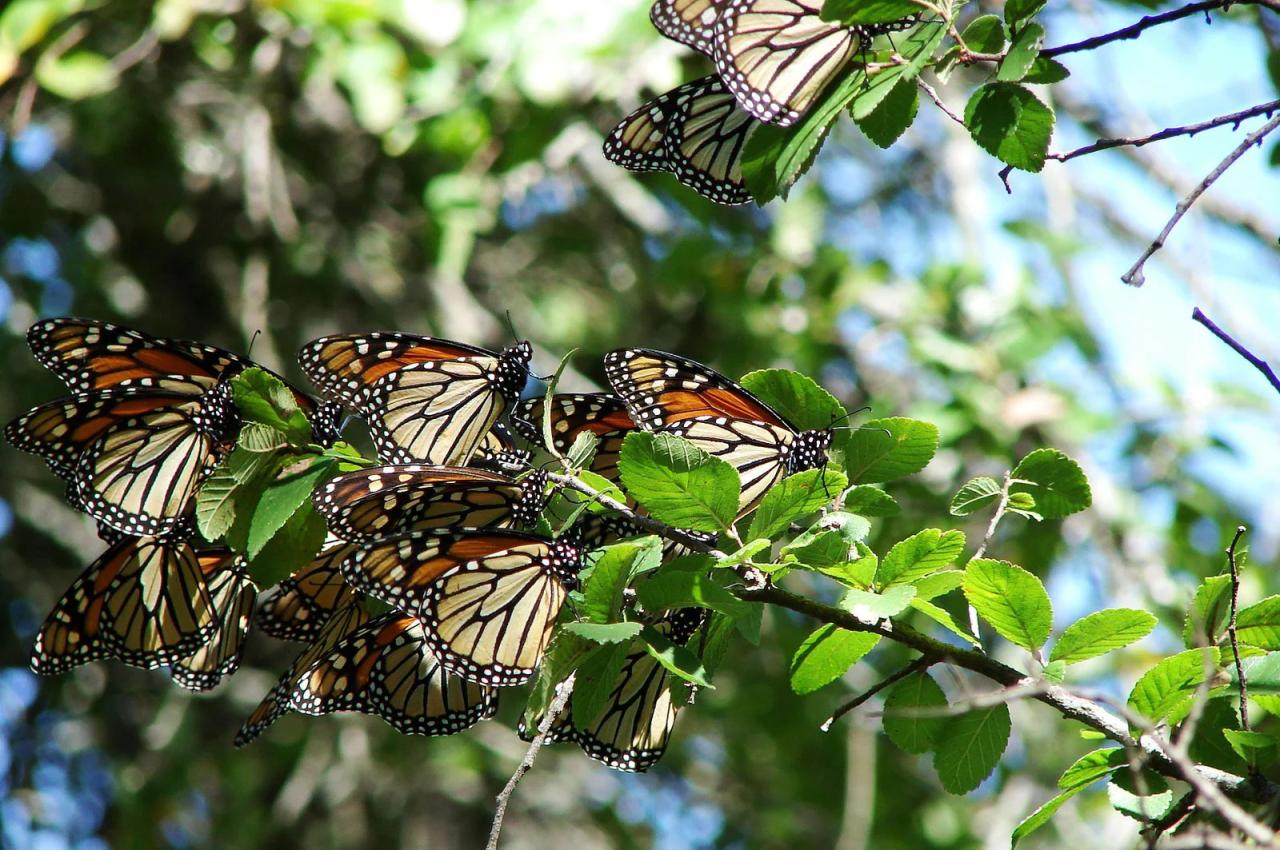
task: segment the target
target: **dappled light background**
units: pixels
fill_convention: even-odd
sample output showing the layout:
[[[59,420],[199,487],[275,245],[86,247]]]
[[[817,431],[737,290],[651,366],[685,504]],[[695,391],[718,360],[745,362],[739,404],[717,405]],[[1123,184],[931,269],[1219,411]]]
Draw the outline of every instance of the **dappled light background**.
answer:
[[[790,198],[761,208],[714,208],[664,175],[632,176],[603,160],[602,135],[644,99],[707,72],[704,63],[653,32],[644,2],[573,0],[168,1],[106,4],[38,35],[47,42],[81,26],[79,47],[130,64],[44,68],[39,91],[0,88],[0,108],[35,94],[26,126],[0,140],[0,419],[56,395],[55,378],[31,361],[22,334],[40,316],[82,314],[233,348],[300,381],[292,353],[325,332],[396,329],[500,347],[514,330],[532,340],[539,374],[576,348],[563,389],[599,388],[604,351],[639,344],[694,356],[732,375],[782,365],[813,375],[851,406],[938,422],[944,445],[929,469],[890,488],[908,516],[875,521],[869,544],[878,551],[923,525],[983,531],[947,516],[948,495],[972,475],[998,474],[1029,449],[1051,444],[1081,460],[1094,486],[1094,508],[1065,522],[1062,540],[1012,520],[1002,528],[999,552],[1046,579],[1060,624],[1103,606],[1150,607],[1166,616],[1145,647],[1173,648],[1196,579],[1221,570],[1221,552],[1238,522],[1251,526],[1250,596],[1276,587],[1276,400],[1262,380],[1189,319],[1195,304],[1277,363],[1279,180],[1258,151],[1222,180],[1152,264],[1140,291],[1118,280],[1188,188],[1238,141],[1228,128],[1135,151],[1103,153],[1000,184],[999,167],[929,103],[901,144],[882,152],[845,120]],[[254,635],[242,671],[209,697],[186,694],[160,674],[100,663],[40,681],[25,668],[32,637],[45,612],[103,546],[35,459],[7,450],[0,476],[0,844],[42,848],[475,847],[483,843],[495,795],[525,750],[513,731],[521,696],[507,693],[498,719],[449,739],[402,738],[369,716],[289,717],[245,751],[231,748],[233,732],[290,660],[293,648]],[[649,775],[613,774],[572,748],[546,750],[515,796],[504,847],[957,848],[1004,842],[1013,825],[1050,795],[1058,771],[1088,748],[1042,706],[1018,704],[1008,767],[970,798],[947,797],[926,765],[891,748],[870,710],[817,730],[847,692],[892,670],[906,657],[889,647],[827,689],[801,699],[787,687],[787,662],[810,625],[774,610],[759,647],[736,643],[716,680],[679,719],[671,752]],[[1274,97],[1264,29],[1247,12],[1186,20],[1078,61],[1058,93],[1058,148],[1210,117]],[[1086,794],[1029,844],[1125,846],[1136,826]],[[1048,20],[1050,44],[1130,23],[1146,7],[1085,1]],[[1087,667],[1090,685],[1123,695],[1143,668],[1141,650]],[[940,93],[960,110],[975,80],[960,72]]]

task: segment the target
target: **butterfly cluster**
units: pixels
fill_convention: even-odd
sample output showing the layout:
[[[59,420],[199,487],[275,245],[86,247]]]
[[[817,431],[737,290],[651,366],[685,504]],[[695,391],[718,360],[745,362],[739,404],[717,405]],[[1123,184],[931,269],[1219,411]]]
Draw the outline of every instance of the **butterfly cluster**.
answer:
[[[577,616],[571,601],[593,550],[643,533],[634,520],[604,511],[578,511],[554,529],[548,503],[559,493],[551,475],[532,464],[533,449],[561,459],[588,433],[594,448],[584,470],[616,486],[623,440],[636,431],[674,434],[734,467],[743,483],[737,511],[743,517],[784,475],[824,465],[832,431],[802,431],[743,387],[695,361],[648,349],[614,350],[603,362],[612,393],[544,395],[523,399],[532,351],[525,341],[498,353],[446,340],[400,333],[353,334],[320,338],[302,348],[298,362],[325,400],[317,400],[238,355],[200,343],[160,338],[93,320],[55,319],[33,325],[28,336],[35,357],[66,382],[72,395],[36,408],[6,426],[10,443],[39,456],[66,482],[68,501],[97,520],[109,548],[69,587],[37,634],[31,665],[39,673],[59,673],[92,660],[113,659],[144,668],[168,667],[176,683],[195,690],[210,689],[236,670],[249,628],[306,646],[242,727],[235,742],[246,745],[285,713],[365,712],[379,716],[403,733],[451,735],[495,715],[498,690],[527,683],[537,674],[558,627]],[[215,533],[201,540],[192,517],[198,494],[251,427],[240,385],[252,375],[266,375],[304,419],[315,448],[328,452],[344,431],[343,410],[364,421],[378,460],[365,460],[352,450],[310,494],[329,535],[315,557],[273,587],[262,602],[245,554]],[[592,717],[565,714],[551,730],[550,741],[575,741],[591,756],[618,770],[647,770],[663,753],[678,709],[669,672],[638,638],[623,647],[610,695]],[[683,646],[708,623],[703,608],[643,610],[632,602],[626,614],[670,644]],[[508,424],[532,449],[519,449]]]
[[[666,171],[713,202],[730,205],[750,202],[740,166],[749,136],[763,123],[787,127],[798,122],[873,36],[910,27],[914,19],[871,26],[847,26],[820,19],[822,0],[656,0],[649,13],[654,26],[666,37],[702,53],[714,62],[715,73],[677,87],[640,107],[617,124],[604,143],[605,157],[632,171]]]

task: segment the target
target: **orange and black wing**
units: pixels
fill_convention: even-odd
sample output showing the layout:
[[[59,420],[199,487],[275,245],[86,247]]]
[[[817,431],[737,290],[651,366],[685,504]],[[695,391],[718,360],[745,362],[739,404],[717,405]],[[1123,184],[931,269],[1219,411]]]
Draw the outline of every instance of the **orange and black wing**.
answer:
[[[217,617],[197,555],[189,544],[149,538],[127,538],[112,546],[85,570],[54,608],[38,632],[30,663],[39,674],[56,674],[93,660],[116,659],[135,667],[153,668],[178,662],[209,642],[218,627]]]
[[[422,623],[412,616],[389,612],[346,636],[302,672],[291,695],[290,706],[303,714],[320,715],[338,711],[356,711],[377,715],[403,734],[452,735],[494,715],[497,708],[497,694],[491,689],[451,675],[430,650]]]
[[[726,0],[656,0],[650,9],[650,20],[661,33],[668,38],[686,45],[708,56],[712,56],[716,22],[722,9],[726,4]]]
[[[216,629],[210,641],[191,655],[174,663],[171,669],[172,679],[184,688],[196,691],[212,689],[238,669],[253,611],[256,594],[254,583],[237,562],[237,556],[229,550],[220,548],[197,551],[197,555],[215,613]]]
[[[310,643],[315,641],[334,612],[344,609],[356,600],[356,591],[344,580],[338,565],[354,553],[356,546],[331,537],[318,555],[310,563],[279,583],[255,615],[255,626],[275,639]]]
[[[550,429],[555,450],[562,454],[567,452],[581,433],[590,433],[599,438],[596,453],[589,469],[612,481],[618,480],[617,459],[626,434],[637,428],[620,397],[605,393],[584,394],[556,394],[551,398]],[[543,425],[546,408],[546,397],[536,397],[521,402],[513,412],[512,423],[520,435],[532,443],[546,447],[543,432]]]
[[[101,390],[126,382],[168,376],[192,376],[217,379],[239,372],[251,365],[249,361],[221,348],[192,341],[154,337],[136,330],[96,320],[67,317],[45,320],[32,325],[27,332],[27,338],[35,358],[61,378],[74,393]]]
[[[481,684],[503,687],[522,683],[533,677],[569,589],[575,586],[581,559],[580,549],[567,543],[504,529],[448,534],[417,532],[391,536],[363,546],[341,568],[353,586],[400,609],[417,615],[423,621],[431,648],[450,672]]]

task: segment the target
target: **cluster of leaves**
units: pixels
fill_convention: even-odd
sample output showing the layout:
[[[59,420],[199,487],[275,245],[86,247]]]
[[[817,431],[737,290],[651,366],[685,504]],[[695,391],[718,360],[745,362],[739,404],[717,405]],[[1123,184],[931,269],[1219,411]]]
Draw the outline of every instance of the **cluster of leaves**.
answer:
[[[761,126],[752,133],[744,153],[742,168],[747,187],[759,204],[780,196],[810,167],[833,124],[847,110],[860,130],[877,146],[888,149],[914,123],[919,111],[920,90],[916,78],[928,68],[944,83],[959,67],[972,64],[974,56],[997,56],[991,80],[980,85],[969,98],[962,121],[977,144],[1009,167],[1036,173],[1043,168],[1055,123],[1054,112],[1026,86],[1031,85],[1064,81],[1070,73],[1061,63],[1040,56],[1045,36],[1044,26],[1033,19],[1045,5],[1044,0],[1006,3],[1003,17],[983,14],[969,22],[954,45],[939,53],[955,9],[933,10],[907,37],[881,38],[865,55],[866,62],[851,66],[848,74],[830,86],[804,118],[792,127]],[[921,12],[921,4],[903,0],[866,2],[848,0],[823,4],[822,18],[852,26],[881,23]]]

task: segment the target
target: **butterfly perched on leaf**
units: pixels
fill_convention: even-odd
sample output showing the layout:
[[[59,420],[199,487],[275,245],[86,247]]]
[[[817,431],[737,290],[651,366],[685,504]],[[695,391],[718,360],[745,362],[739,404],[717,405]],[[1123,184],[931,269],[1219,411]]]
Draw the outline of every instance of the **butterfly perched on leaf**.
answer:
[[[183,531],[197,488],[234,440],[241,422],[231,398],[229,379],[254,364],[223,349],[185,341],[163,339],[95,320],[55,319],[35,324],[27,335],[36,358],[63,379],[76,394],[35,408],[6,425],[5,438],[17,448],[39,455],[68,485],[69,501],[99,521],[127,535],[175,534]],[[317,421],[332,419],[332,410],[321,411],[303,392],[292,390],[302,410]]]
[[[614,769],[630,772],[644,772],[654,765],[666,751],[678,709],[670,691],[674,683],[671,676],[637,639],[630,645],[603,706],[595,718],[583,725],[575,723],[568,708],[556,721],[547,738],[548,743],[574,741],[591,757]],[[655,631],[677,645],[685,645],[706,620],[706,611],[699,608],[685,608],[671,613],[654,624]],[[518,730],[522,739],[531,740],[539,723],[535,719],[529,723],[522,722]]]
[[[304,674],[316,662],[327,655],[344,638],[369,621],[369,615],[361,602],[354,601],[333,612],[313,642],[300,654],[258,705],[237,733],[234,742],[236,747],[242,747],[253,741],[278,719],[291,710],[290,704],[296,687]]]
[[[619,349],[605,356],[605,373],[613,389],[623,400],[642,429],[673,434],[687,439],[710,454],[728,462],[738,471],[742,486],[738,512],[744,513],[755,507],[766,491],[786,475],[825,465],[833,434],[831,428],[801,431],[761,399],[709,367],[683,357],[649,349]]]
[[[391,534],[423,529],[533,527],[545,504],[546,473],[535,470],[519,480],[503,474],[466,467],[402,464],[357,470],[336,476],[313,494],[314,507],[325,519],[331,533],[346,541],[367,541]]]
[[[531,678],[545,650],[568,591],[576,587],[582,552],[576,545],[526,533],[498,529],[444,534],[421,531],[389,536],[363,545],[340,568],[353,587],[423,620],[429,645],[449,672],[480,684],[499,686],[519,685]]]
[[[314,716],[339,711],[358,711],[379,716],[403,734],[450,735],[470,727],[496,713],[498,700],[494,690],[449,674],[429,648],[423,625],[415,617],[393,612],[384,615],[345,635],[298,673],[289,704],[293,710]]]
[[[711,75],[680,86],[643,105],[625,118],[606,137],[603,150],[607,159],[633,172],[664,171],[673,173],[680,182],[715,202],[728,205],[745,204],[752,199],[745,186],[741,170],[742,155],[749,136],[760,124],[741,106],[717,75]]]
[[[531,349],[527,342],[520,342],[499,353],[452,341],[401,333],[384,332],[323,337],[305,345],[297,357],[304,371],[327,396],[346,404],[367,419],[379,457],[386,463],[426,463],[442,465],[467,465],[501,415],[516,401],[527,381]]]
[[[256,628],[275,639],[310,643],[316,640],[335,611],[344,610],[357,600],[357,593],[342,576],[339,565],[355,552],[356,546],[331,535],[325,541],[321,550],[310,562],[276,585],[256,612],[254,618]]]
[[[38,632],[29,665],[39,674],[58,674],[93,660],[116,659],[129,665],[148,669],[182,663],[212,640],[220,625],[220,615],[210,595],[206,577],[230,571],[235,555],[226,549],[198,550],[186,542],[147,537],[126,538],[111,546],[81,574],[51,611]]]
[[[238,564],[238,560],[202,553],[200,559],[215,617],[216,629],[208,642],[191,655],[174,662],[171,666],[171,676],[176,683],[189,690],[202,691],[211,689],[238,669],[254,609],[256,588],[249,576]]]

